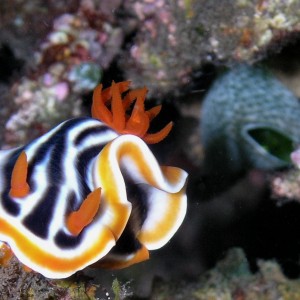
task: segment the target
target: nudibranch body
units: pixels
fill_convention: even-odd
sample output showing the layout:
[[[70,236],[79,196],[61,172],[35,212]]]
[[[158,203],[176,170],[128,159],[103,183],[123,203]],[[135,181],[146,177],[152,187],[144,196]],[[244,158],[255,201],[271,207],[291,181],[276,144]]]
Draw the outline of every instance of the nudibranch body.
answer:
[[[34,141],[23,147],[0,152],[0,196],[0,238],[3,250],[9,246],[14,254],[25,266],[50,278],[65,278],[93,263],[103,267],[121,268],[149,258],[148,250],[160,248],[172,237],[184,219],[187,201],[185,191],[187,175],[183,170],[173,167],[161,167],[142,138],[156,143],[167,135],[171,125],[156,134],[147,134],[149,123],[159,110],[145,112],[139,94],[127,96],[127,106],[137,99],[133,109],[134,118],[126,115],[127,107],[120,110],[122,103],[121,94],[128,89],[122,83],[118,83],[103,91],[95,90],[93,109],[93,118],[76,118],[64,122]],[[96,100],[111,105],[113,113],[107,111],[108,122],[104,122],[95,115],[97,105]],[[143,128],[138,131],[139,121]],[[135,134],[130,134],[131,127]],[[124,119],[119,122],[120,115]]]

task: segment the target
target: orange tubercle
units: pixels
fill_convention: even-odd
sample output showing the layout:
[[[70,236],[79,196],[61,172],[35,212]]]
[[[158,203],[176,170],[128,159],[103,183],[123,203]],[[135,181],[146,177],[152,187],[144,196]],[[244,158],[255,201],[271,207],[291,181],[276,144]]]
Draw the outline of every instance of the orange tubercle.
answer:
[[[97,189],[90,193],[87,197],[83,202],[78,210],[70,213],[70,214],[67,218],[66,224],[68,229],[73,235],[77,235],[89,224],[90,224],[98,211],[100,205],[101,189],[102,188],[97,188]]]
[[[139,89],[129,90],[130,82],[127,81],[116,83],[114,81],[110,87],[103,90],[101,84],[95,88],[93,96],[92,113],[92,117],[100,120],[105,123],[120,134],[132,134],[140,137],[150,144],[157,143],[164,139],[172,129],[173,123],[171,122],[158,132],[154,133],[148,133],[150,123],[159,113],[161,109],[161,106],[157,106],[145,111],[144,104],[147,92],[146,87]],[[134,102],[131,115],[127,113],[130,107],[133,102]],[[122,93],[126,93],[126,94],[122,99]]]
[[[17,160],[15,164],[12,172],[11,181],[11,188],[9,194],[12,197],[22,198],[28,195],[30,188],[27,182],[27,179],[28,165],[26,152],[22,151]]]

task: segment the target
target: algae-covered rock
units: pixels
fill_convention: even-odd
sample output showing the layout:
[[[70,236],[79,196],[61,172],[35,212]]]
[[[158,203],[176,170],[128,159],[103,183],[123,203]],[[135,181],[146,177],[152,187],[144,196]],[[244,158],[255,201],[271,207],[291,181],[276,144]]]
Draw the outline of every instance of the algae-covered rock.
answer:
[[[0,290],[1,300],[35,300],[40,299],[49,300],[53,299],[62,300],[64,299],[75,300],[79,299],[84,300],[93,300],[98,299],[96,296],[97,286],[91,283],[91,279],[82,275],[74,276],[70,278],[61,280],[52,280],[44,277],[40,274],[34,272],[30,272],[23,270],[25,269],[14,256],[7,265],[0,267]]]
[[[129,12],[134,11],[144,26],[140,26],[133,45],[124,56],[123,62],[125,74],[139,86],[146,82],[153,95],[171,92],[179,93],[182,86],[188,84],[191,78],[192,71],[200,68],[207,63],[217,64],[221,62],[229,65],[235,62],[254,62],[270,53],[278,52],[282,45],[294,40],[297,32],[299,32],[300,2],[295,0],[284,1],[274,0],[251,1],[247,0],[209,0],[194,0],[176,1],[164,0],[146,1],[135,0],[127,2]]]
[[[151,300],[165,300],[169,299],[176,300],[229,300],[233,299],[244,300],[253,300],[257,299],[266,300],[279,300],[277,299],[287,300],[300,299],[300,280],[290,280],[283,274],[279,265],[274,261],[258,261],[258,271],[253,274],[250,270],[247,259],[243,251],[238,248],[234,248],[227,252],[226,257],[217,264],[215,268],[207,272],[200,277],[198,281],[192,282],[182,282],[179,284],[169,284],[161,281],[154,284],[154,288]]]

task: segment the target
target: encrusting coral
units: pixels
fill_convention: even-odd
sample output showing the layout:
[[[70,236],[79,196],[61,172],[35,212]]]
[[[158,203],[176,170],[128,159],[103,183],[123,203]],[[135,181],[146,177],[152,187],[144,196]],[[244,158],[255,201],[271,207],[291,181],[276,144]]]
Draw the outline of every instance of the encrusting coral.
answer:
[[[107,68],[116,54],[123,40],[123,36],[121,30],[108,21],[102,12],[97,10],[92,1],[82,1],[76,13],[62,14],[53,21],[52,31],[46,37],[33,56],[33,63],[30,67],[30,72],[13,85],[11,93],[18,110],[11,115],[6,124],[5,139],[4,146],[9,147],[21,144],[42,134],[64,119],[85,114],[82,105],[82,95],[91,91],[101,80],[103,69]]]
[[[13,299],[18,300],[55,299],[59,300],[68,299],[97,300],[96,293],[101,293],[101,288],[92,284],[91,279],[82,275],[80,275],[71,279],[61,280],[50,280],[36,273],[25,271],[21,264],[17,260],[16,258],[12,258],[9,264],[4,267],[0,266],[0,282],[1,300],[9,300]],[[0,261],[1,259],[1,252],[0,254]]]
[[[286,1],[272,0],[250,1],[246,0],[240,1],[223,0],[221,5],[217,0],[191,0],[181,1],[160,0],[146,1],[134,0],[125,2],[126,10],[135,12],[139,21],[135,38],[133,43],[121,60],[123,69],[128,77],[138,84],[148,83],[151,93],[163,95],[170,92],[180,94],[183,86],[188,85],[192,79],[193,71],[200,73],[199,69],[206,64],[224,64],[229,65],[239,62],[254,62],[268,53],[266,49],[271,52],[276,51],[289,41],[294,42],[293,33],[295,37],[299,31],[299,18],[300,6],[299,1],[294,0]]]

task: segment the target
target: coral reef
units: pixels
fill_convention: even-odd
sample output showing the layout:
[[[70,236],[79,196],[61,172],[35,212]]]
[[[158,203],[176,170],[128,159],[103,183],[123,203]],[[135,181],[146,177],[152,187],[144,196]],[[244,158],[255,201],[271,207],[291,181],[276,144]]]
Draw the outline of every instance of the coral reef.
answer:
[[[268,1],[222,1],[222,5],[217,1],[196,1],[192,0],[186,1],[179,0],[175,1],[162,0],[150,1],[127,1],[128,10],[133,9],[144,26],[140,29],[123,63],[127,76],[139,85],[145,81],[154,95],[163,94],[171,91],[179,92],[181,86],[185,85],[191,80],[191,72],[207,63],[224,63],[228,64],[238,61],[254,61],[264,56],[267,48],[278,52],[278,45],[290,40],[290,33],[299,32],[299,13],[300,3],[296,1],[280,1],[276,0]]]
[[[79,0],[65,0],[57,2],[49,1],[45,5],[45,2],[41,0],[33,0],[29,1],[1,1],[0,6],[0,45],[3,44],[9,46],[12,50],[14,55],[24,62],[29,67],[33,62],[34,58],[32,54],[44,38],[51,28],[52,20],[66,12],[73,13],[77,10]]]
[[[124,273],[86,269],[84,273],[92,272],[92,283],[111,288],[107,289],[83,284],[75,276],[64,282],[48,281],[36,274],[23,272],[23,268],[13,260],[13,265],[1,269],[0,294],[22,298],[80,298],[89,286],[91,299],[123,299],[138,295],[144,299],[151,293],[153,299],[255,299],[262,295],[267,299],[297,299],[299,280],[287,280],[275,262],[260,261],[258,274],[251,273],[243,253],[239,250],[232,252],[230,267],[226,268],[223,262],[193,283],[170,284],[164,281],[155,281],[152,292],[152,280],[158,275],[167,280],[171,278],[191,280],[208,268],[228,246],[243,246],[246,251],[253,247],[252,260],[258,257],[276,257],[298,271],[298,224],[300,193],[300,170],[296,168],[273,172],[252,170],[244,177],[239,176],[233,186],[220,186],[217,176],[207,179],[203,171],[204,153],[203,141],[199,135],[201,101],[220,67],[232,67],[237,62],[253,63],[272,56],[271,69],[299,98],[300,63],[299,58],[299,0],[224,1],[186,0],[113,0],[109,1],[83,0],[44,1],[38,0],[0,1],[0,117],[1,148],[7,148],[26,143],[31,139],[41,135],[63,120],[80,115],[86,115],[94,86],[101,80],[106,87],[113,80],[131,80],[134,86],[148,86],[153,101],[160,102],[169,99],[169,106],[176,110],[171,141],[152,147],[161,160],[186,168],[191,174],[188,187],[190,206],[187,219],[177,237],[149,263],[145,263]],[[292,108],[291,119],[281,122],[290,104],[284,105],[281,113],[265,108],[264,103],[273,103],[276,95],[285,99],[296,98],[271,75],[261,70],[244,67],[242,75],[236,69],[216,81],[208,95],[217,94],[222,96],[223,80],[237,74],[242,85],[246,81],[249,88],[241,86],[238,94],[248,93],[256,101],[261,93],[269,99],[255,108],[259,112],[272,112],[267,119],[284,135],[275,135],[275,139],[286,142],[276,166],[291,166],[288,155],[299,142],[297,107]],[[231,132],[233,151],[238,162],[234,170],[247,167],[268,167],[274,163],[260,153],[253,153],[246,142],[236,143],[235,138],[245,141],[245,136]],[[264,142],[270,131],[256,137],[256,148],[261,141],[264,149],[275,144]],[[280,59],[277,53],[286,45],[295,52],[293,61],[289,53]],[[72,296],[64,292],[69,285],[80,293]],[[229,168],[218,165],[218,174]],[[258,115],[254,107],[250,106],[253,110],[255,122]],[[217,111],[222,106],[217,103],[213,109]],[[251,159],[260,155],[260,162]],[[272,195],[265,191],[268,184]],[[118,276],[112,285],[112,276]],[[236,108],[237,100],[231,100]],[[275,90],[267,88],[270,83]],[[169,118],[170,110],[164,114]],[[269,267],[273,274],[266,272]]]
[[[12,258],[9,265],[0,268],[0,283],[1,299],[6,300],[14,299],[19,300],[27,299],[31,300],[38,299],[76,299],[89,300],[98,299],[95,295],[98,287],[92,284],[90,278],[78,275],[79,276],[70,279],[62,280],[49,280],[37,273],[25,271],[21,264],[18,262],[16,258]],[[107,299],[106,297],[101,299]]]
[[[278,172],[269,176],[270,187],[272,192],[272,196],[277,202],[277,203],[281,205],[289,201],[295,201],[300,202],[300,150],[299,148],[291,153],[291,160],[294,164],[294,168],[292,168]]]
[[[124,284],[123,284],[116,278],[115,278],[112,283],[112,290],[115,296],[114,300],[123,300],[131,296],[133,296],[133,292],[130,289],[130,283],[128,282]]]
[[[289,170],[275,173],[270,176],[270,185],[272,192],[272,196],[278,204],[282,205],[288,201],[296,201],[300,202],[300,173],[299,169],[291,169]]]
[[[158,282],[154,283],[154,288],[150,299],[160,300],[171,299],[177,300],[190,299],[196,300],[219,299],[264,299],[273,300],[282,299],[286,300],[293,299],[298,299],[300,291],[300,284],[299,280],[291,280],[284,276],[279,265],[274,261],[270,261],[258,260],[258,272],[252,273],[249,268],[248,262],[242,250],[235,247],[229,251],[224,259],[219,262],[216,267],[202,275],[197,282],[188,283],[184,282],[173,284],[172,283]]]
[[[95,82],[100,80],[102,71],[109,68],[115,58],[128,79],[132,79],[135,85],[141,86],[146,83],[152,95],[160,96],[168,92],[179,93],[181,86],[189,84],[193,70],[200,68],[207,62],[217,64],[221,62],[229,63],[239,60],[255,61],[258,52],[262,53],[275,42],[283,43],[289,40],[290,33],[298,32],[298,1],[281,2],[276,0],[270,2],[262,1],[256,5],[250,1],[225,1],[221,7],[217,1],[174,1],[163,0],[151,1],[124,1],[116,0],[105,4],[90,0],[65,1],[64,5],[58,4],[48,4],[48,9],[42,7],[37,0],[26,2],[20,2],[16,5],[0,4],[3,8],[3,17],[1,21],[0,44],[7,46],[12,50],[14,56],[26,65],[22,70],[25,76],[14,83],[10,94],[4,98],[14,99],[18,110],[8,122],[5,138],[5,146],[13,146],[25,142],[25,136],[32,138],[44,132],[63,119],[80,114],[81,95],[90,91],[93,87]],[[67,99],[63,109],[58,108],[63,99]],[[46,112],[40,113],[45,102],[50,103],[44,107]],[[30,117],[24,110],[29,105]],[[83,76],[89,76],[89,81],[82,80]],[[123,51],[124,41],[129,41]],[[10,112],[16,109],[11,107]]]
[[[208,172],[222,172],[226,173],[235,172],[251,167],[270,170],[291,164],[289,156],[294,146],[300,143],[299,124],[300,104],[295,96],[284,86],[266,69],[257,67],[249,67],[244,65],[235,68],[219,78],[213,85],[205,98],[202,109],[201,131],[202,139],[205,150],[205,161]]]
[[[75,14],[64,14],[54,19],[52,30],[36,51],[33,59],[30,73],[14,84],[11,93],[18,110],[9,119],[6,125],[5,140],[6,146],[18,145],[42,134],[58,123],[68,118],[77,116],[81,114],[82,95],[92,90],[101,79],[102,70],[107,68],[117,53],[123,41],[123,36],[121,30],[113,25],[113,21],[108,19],[91,1],[83,1]]]

